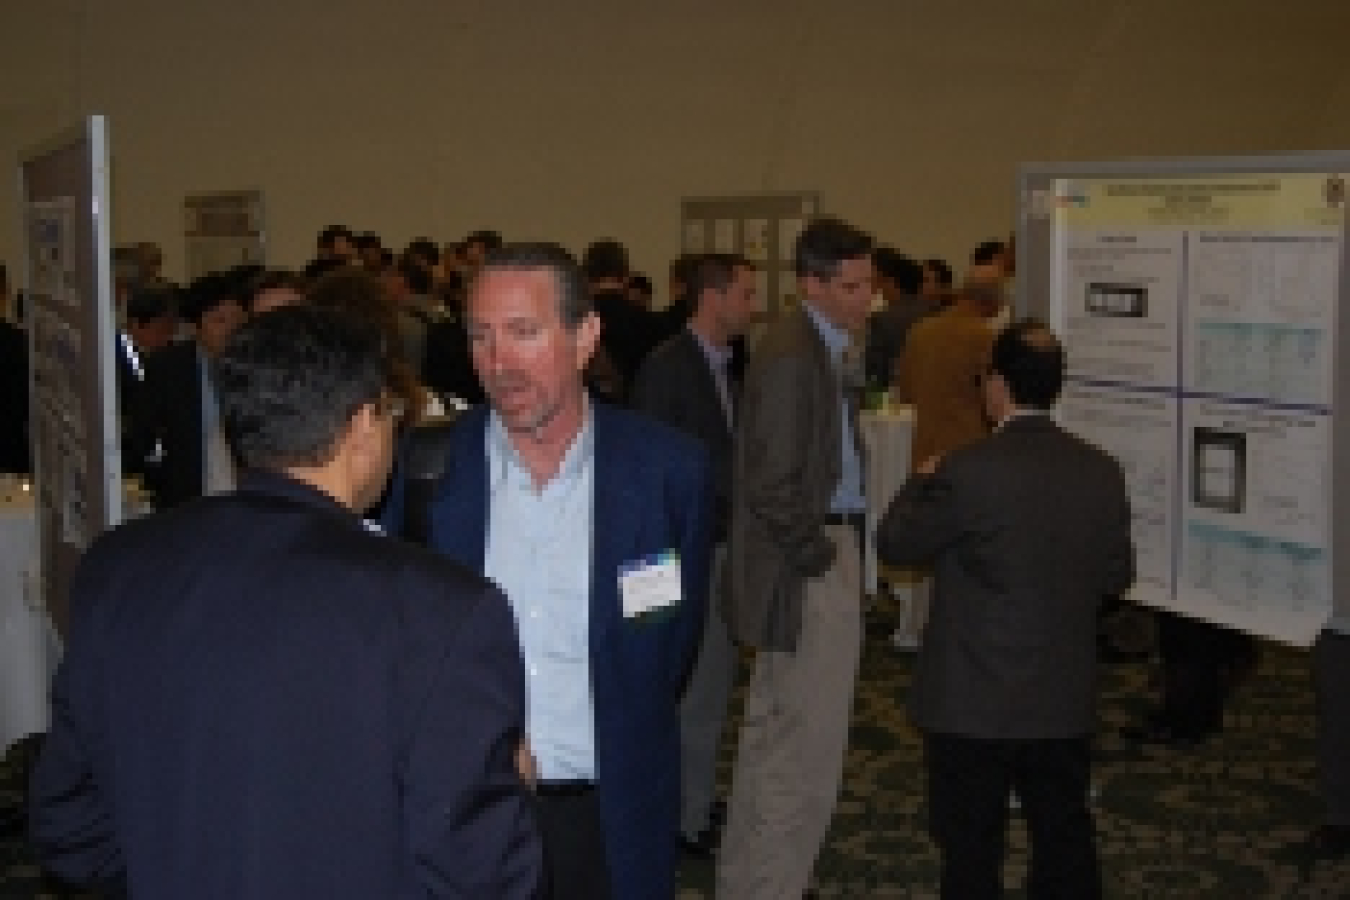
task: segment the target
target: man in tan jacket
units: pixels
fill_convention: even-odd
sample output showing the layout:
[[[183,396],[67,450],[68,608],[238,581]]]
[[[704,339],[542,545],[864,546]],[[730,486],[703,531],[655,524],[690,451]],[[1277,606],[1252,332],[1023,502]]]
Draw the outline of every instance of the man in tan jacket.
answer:
[[[990,353],[995,335],[989,327],[989,319],[999,311],[1002,295],[990,284],[966,284],[950,307],[913,325],[901,358],[900,398],[914,407],[916,421],[911,457],[912,469],[934,456],[942,456],[990,433],[980,389],[990,362]]]

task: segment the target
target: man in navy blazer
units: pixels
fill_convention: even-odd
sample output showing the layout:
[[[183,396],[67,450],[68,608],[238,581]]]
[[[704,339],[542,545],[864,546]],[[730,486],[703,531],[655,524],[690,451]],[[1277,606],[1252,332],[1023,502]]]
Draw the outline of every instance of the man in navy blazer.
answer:
[[[397,407],[394,364],[378,335],[340,313],[295,307],[261,316],[236,334],[213,368],[226,438],[245,468],[235,493],[211,497],[119,527],[91,547],[74,582],[71,633],[54,689],[52,724],[31,782],[30,836],[43,863],[66,880],[143,900],[343,898],[536,898],[542,896],[542,848],[529,791],[515,767],[524,725],[524,671],[511,611],[498,589],[470,572],[426,551],[370,532],[358,514],[382,493],[391,466]]]
[[[598,341],[600,327],[578,266],[566,251],[552,244],[517,244],[493,250],[477,276],[465,309],[473,359],[490,403],[461,415],[452,434],[445,471],[429,511],[429,545],[497,581],[516,612],[527,669],[527,732],[539,773],[537,793],[553,900],[670,900],[674,897],[680,788],[678,702],[703,622],[710,556],[710,480],[706,452],[694,439],[649,419],[590,399],[581,375]],[[397,478],[385,521],[400,521],[402,499]]]

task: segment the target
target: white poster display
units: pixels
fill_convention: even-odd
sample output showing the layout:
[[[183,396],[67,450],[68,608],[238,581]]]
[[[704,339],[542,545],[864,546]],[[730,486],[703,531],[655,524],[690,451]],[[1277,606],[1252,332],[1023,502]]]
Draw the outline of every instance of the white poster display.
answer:
[[[1096,442],[1119,460],[1129,482],[1139,574],[1136,597],[1147,603],[1298,645],[1309,645],[1332,614],[1332,408],[1344,219],[1344,177],[1336,172],[1260,172],[1216,175],[1079,178],[1056,181],[1051,226],[1050,308],[1052,325],[1065,337],[1070,376],[1061,416],[1067,427]]]
[[[1137,578],[1131,594],[1134,599],[1154,606],[1165,601],[1172,593],[1175,525],[1173,497],[1179,480],[1173,444],[1178,425],[1179,407],[1176,398],[1156,393],[1113,391],[1074,385],[1066,389],[1059,406],[1059,419],[1065,427],[1095,444],[1120,462],[1130,496],[1132,523],[1131,534],[1135,546]]]
[[[1325,300],[1336,297],[1341,236],[1319,232],[1261,233],[1201,232],[1193,237],[1188,263],[1190,302],[1186,308],[1190,350],[1186,357],[1185,387],[1196,392],[1256,398],[1282,403],[1328,405],[1331,397],[1333,331],[1335,304]]]
[[[1119,382],[1151,387],[1165,387],[1175,384],[1177,350],[1179,341],[1177,309],[1183,274],[1182,235],[1171,231],[1134,233],[1074,231],[1067,235],[1065,289],[1063,293],[1063,337],[1075,350],[1070,357],[1071,375],[1080,379]]]

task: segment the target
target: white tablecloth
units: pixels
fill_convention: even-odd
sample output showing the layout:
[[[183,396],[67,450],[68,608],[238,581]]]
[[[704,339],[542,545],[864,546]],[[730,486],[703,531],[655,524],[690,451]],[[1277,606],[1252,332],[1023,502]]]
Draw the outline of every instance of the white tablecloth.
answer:
[[[868,536],[864,559],[864,590],[873,595],[885,584],[895,601],[898,627],[895,637],[896,644],[909,648],[917,647],[927,609],[927,583],[924,574],[916,571],[892,569],[878,565],[873,537],[880,519],[895,494],[905,482],[909,474],[914,423],[913,408],[906,406],[892,407],[865,412],[860,415],[860,428],[867,453],[866,468],[867,532]]]
[[[27,734],[46,730],[49,719],[48,693],[51,678],[59,653],[59,641],[41,602],[35,510],[32,493],[14,491],[11,483],[0,484],[0,750]]]
[[[864,588],[869,594],[877,591],[879,578],[878,565],[872,536],[891,499],[904,483],[909,474],[914,420],[912,407],[900,406],[860,413],[860,428],[866,453],[865,489],[867,504],[866,518],[868,535],[864,564]]]

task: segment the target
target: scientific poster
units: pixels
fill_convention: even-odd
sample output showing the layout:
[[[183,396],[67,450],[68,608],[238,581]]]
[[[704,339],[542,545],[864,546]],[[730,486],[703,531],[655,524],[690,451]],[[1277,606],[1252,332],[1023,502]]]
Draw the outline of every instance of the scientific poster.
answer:
[[[59,536],[65,545],[81,552],[101,529],[89,491],[98,487],[87,467],[91,454],[87,424],[92,414],[78,380],[86,354],[75,261],[74,200],[68,197],[28,203],[27,211],[30,284],[30,326],[33,330],[33,366],[32,405],[37,434],[45,435],[50,454],[39,458],[58,463],[39,482],[40,498],[51,508],[61,509]]]
[[[1066,390],[1059,405],[1060,421],[1066,428],[1100,447],[1120,463],[1129,491],[1136,559],[1137,579],[1132,593],[1135,600],[1153,605],[1167,599],[1172,591],[1173,572],[1174,496],[1178,488],[1176,457],[1172,444],[1178,425],[1178,404],[1176,398],[1157,393],[1112,391],[1073,385]]]
[[[1074,378],[1118,382],[1151,387],[1171,386],[1176,383],[1176,357],[1179,343],[1177,309],[1182,277],[1182,234],[1173,231],[1153,232],[1076,231],[1069,233],[1062,318],[1064,339],[1075,348],[1069,360]]]
[[[1059,181],[1052,226],[1051,317],[1065,339],[1071,377],[1060,415],[1067,427],[1102,446],[1122,463],[1129,485],[1140,574],[1136,594],[1144,602],[1298,645],[1310,644],[1332,611],[1331,477],[1332,411],[1337,299],[1341,281],[1345,180],[1339,172],[1178,177],[1133,177]]]

